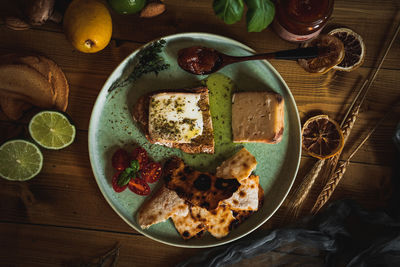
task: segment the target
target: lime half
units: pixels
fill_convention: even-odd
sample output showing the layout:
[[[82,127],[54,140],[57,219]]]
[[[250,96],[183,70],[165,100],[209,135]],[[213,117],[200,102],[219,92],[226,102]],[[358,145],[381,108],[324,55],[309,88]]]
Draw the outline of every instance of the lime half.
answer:
[[[39,149],[36,145],[30,142],[23,140],[12,140],[3,144],[0,148],[0,176],[6,179],[16,181],[23,181],[28,180],[34,177],[41,171],[43,163],[43,158],[42,154]]]
[[[29,131],[31,136],[37,143],[45,148],[51,149],[55,149],[55,150],[64,148],[71,144],[74,140],[76,132],[75,128],[69,121],[66,116],[59,112],[51,111],[42,111],[35,115],[31,120],[29,124]]]

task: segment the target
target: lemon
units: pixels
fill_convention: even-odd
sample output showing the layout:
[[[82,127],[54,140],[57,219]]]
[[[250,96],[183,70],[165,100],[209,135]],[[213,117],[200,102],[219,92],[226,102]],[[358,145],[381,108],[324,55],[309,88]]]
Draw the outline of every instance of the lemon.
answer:
[[[122,14],[133,14],[138,12],[142,10],[146,3],[146,0],[109,0],[108,2],[115,11]]]
[[[8,180],[17,181],[23,181],[28,180],[34,177],[41,171],[43,163],[43,158],[42,154],[39,149],[36,145],[30,142],[23,140],[12,140],[3,144],[0,148],[0,176]]]
[[[55,150],[64,148],[70,145],[74,141],[76,132],[75,126],[70,123],[66,116],[59,112],[51,111],[42,111],[35,115],[31,120],[29,124],[29,132],[34,141],[43,147],[49,149],[55,149]]]
[[[95,53],[105,48],[111,40],[112,32],[112,21],[111,16],[106,6],[101,2],[94,0],[74,0],[68,7],[64,15],[63,22],[63,27],[67,38],[77,50],[86,53]]]

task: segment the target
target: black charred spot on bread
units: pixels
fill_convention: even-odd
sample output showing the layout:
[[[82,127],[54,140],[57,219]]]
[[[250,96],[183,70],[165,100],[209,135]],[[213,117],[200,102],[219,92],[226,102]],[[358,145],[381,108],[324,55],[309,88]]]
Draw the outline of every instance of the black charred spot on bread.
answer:
[[[246,192],[242,191],[240,191],[239,194],[240,197],[244,198],[246,196]]]
[[[229,189],[233,190],[234,193],[238,188],[240,185],[240,183],[236,180],[238,179],[229,179],[217,178],[215,183],[215,187],[220,190],[224,190]]]
[[[211,208],[210,207],[210,204],[207,202],[205,201],[200,203],[200,207],[207,209]]]
[[[174,191],[182,198],[194,205],[211,210],[217,208],[219,202],[232,196],[233,193],[236,192],[240,184],[236,179],[226,179],[218,178],[213,174],[205,172],[202,172],[186,167],[182,159],[175,157],[166,163],[166,173],[171,175],[166,177],[166,187]]]
[[[195,188],[201,191],[206,191],[210,189],[211,185],[211,177],[205,174],[200,174],[196,180],[195,180],[193,184]]]
[[[164,176],[164,180],[166,183],[170,182],[172,178],[171,179],[171,175],[166,175]]]
[[[197,238],[202,237],[205,232],[205,230],[202,230],[196,234],[196,236]],[[202,229],[203,226],[200,225]]]
[[[234,205],[238,205],[239,203],[239,201],[235,199],[233,199],[233,203]]]
[[[189,233],[188,231],[184,231],[182,234],[183,237],[188,238],[190,234]]]
[[[185,166],[184,169],[184,173],[190,174],[195,171],[194,170],[194,169],[189,166]]]

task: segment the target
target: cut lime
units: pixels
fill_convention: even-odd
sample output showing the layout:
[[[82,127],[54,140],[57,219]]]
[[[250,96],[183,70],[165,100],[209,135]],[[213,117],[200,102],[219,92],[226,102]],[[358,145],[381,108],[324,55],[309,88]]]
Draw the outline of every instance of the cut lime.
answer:
[[[41,171],[43,163],[43,158],[42,154],[39,149],[36,145],[30,142],[23,140],[12,140],[3,144],[0,148],[0,176],[6,179],[16,181],[23,181],[28,180],[34,177]]]
[[[37,143],[45,148],[52,149],[61,149],[66,147],[71,144],[74,140],[76,132],[75,128],[69,121],[66,116],[61,113],[53,111],[42,111],[35,115],[31,120],[29,124],[29,131],[31,136]]]

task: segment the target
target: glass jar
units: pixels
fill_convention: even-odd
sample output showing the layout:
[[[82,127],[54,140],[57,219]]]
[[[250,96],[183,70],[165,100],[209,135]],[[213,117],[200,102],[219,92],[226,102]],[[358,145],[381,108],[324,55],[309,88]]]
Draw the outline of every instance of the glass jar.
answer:
[[[293,42],[302,42],[317,36],[325,25],[333,12],[334,0],[276,0],[276,12],[273,26],[275,31],[282,39]]]

